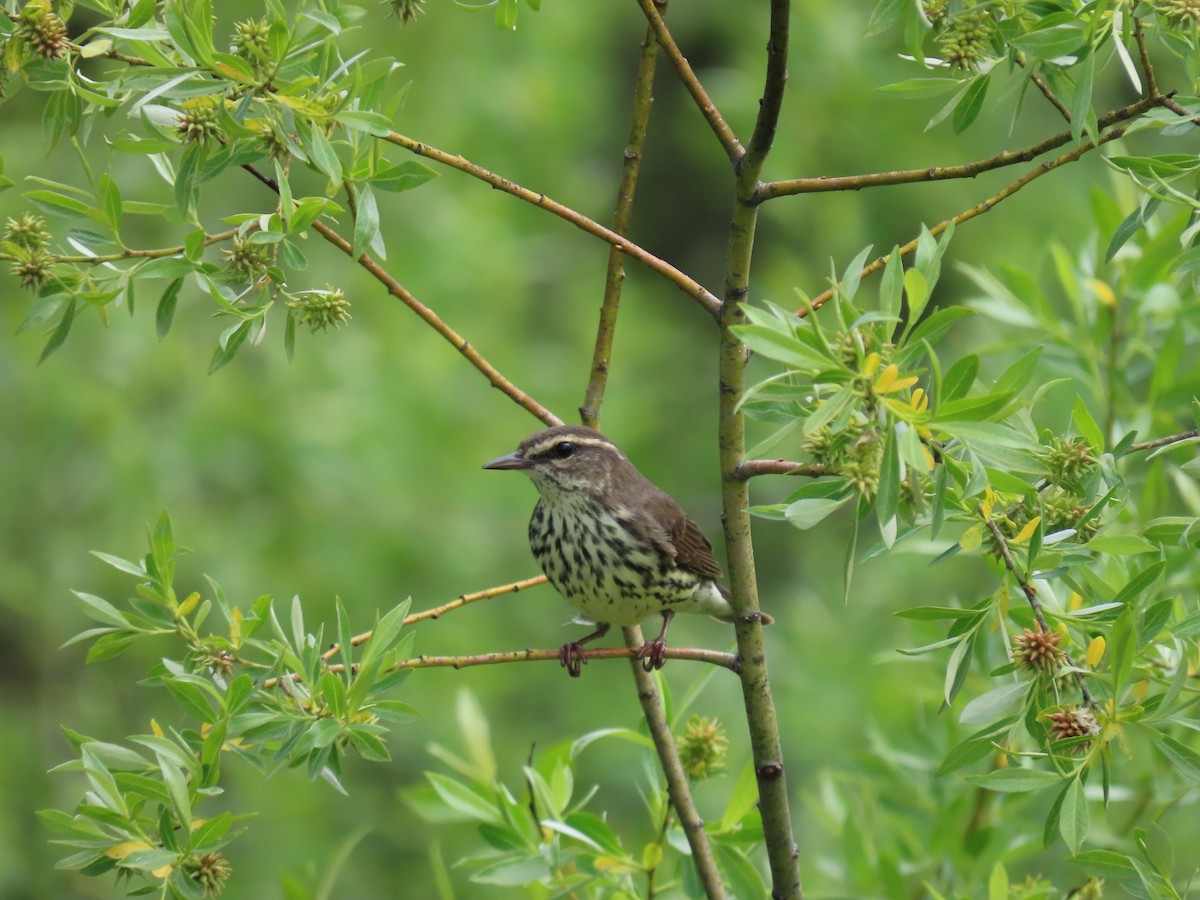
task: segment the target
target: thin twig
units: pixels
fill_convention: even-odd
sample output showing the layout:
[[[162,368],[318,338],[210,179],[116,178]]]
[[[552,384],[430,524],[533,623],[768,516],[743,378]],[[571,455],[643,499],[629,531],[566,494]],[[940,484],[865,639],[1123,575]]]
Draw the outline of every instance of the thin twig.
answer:
[[[1071,112],[1058,98],[1052,90],[1038,74],[1030,69],[1023,54],[1018,53],[1015,58],[1017,65],[1026,70],[1030,80],[1046,99],[1069,124],[1072,120]]]
[[[1124,125],[1101,135],[1098,141],[1088,140],[1083,142],[1076,148],[1053,159],[1042,163],[995,194],[978,204],[951,218],[943,221],[929,229],[932,236],[939,236],[951,223],[958,225],[985,213],[1036,179],[1064,165],[1075,161],[1098,146],[1122,137],[1130,125]],[[829,288],[816,296],[795,314],[803,316],[820,307],[833,296],[833,289]],[[1127,108],[1132,116],[1154,106],[1163,105],[1164,98],[1147,98]],[[860,276],[865,277],[883,269],[891,254],[880,257],[863,267]],[[914,253],[918,245],[918,239],[914,239],[899,248],[901,257]]]
[[[1187,440],[1200,438],[1200,429],[1197,429],[1143,442],[1131,444],[1126,450],[1126,454],[1145,451]]]
[[[996,523],[985,516],[982,520],[992,536],[994,544],[1000,554],[1006,568],[1016,581],[1027,599],[1039,628],[1048,634],[1050,628],[1036,590],[1018,568],[1013,558],[1006,539]],[[1093,710],[1099,710],[1098,703],[1088,688],[1083,673],[1074,666],[1068,654],[1064,656],[1064,664],[1071,669],[1084,702]]]
[[[1154,68],[1150,60],[1143,27],[1141,21],[1137,16],[1133,14],[1134,35],[1140,58],[1141,66],[1146,80],[1145,93],[1147,97],[1155,97],[1159,95]]]
[[[426,619],[436,619],[448,612],[481,600],[489,599],[509,593],[514,593],[546,583],[547,579],[545,575],[539,575],[524,580],[487,589],[475,593],[461,595],[456,599],[436,607],[411,614],[405,617],[402,624],[407,626]],[[366,631],[352,637],[350,641],[351,646],[358,646],[370,639],[374,631]],[[341,645],[336,643],[321,656],[327,662],[341,650]]]
[[[1200,126],[1200,116],[1189,110],[1171,96],[1164,96],[1162,100],[1162,105],[1183,118],[1190,118],[1193,124]]]
[[[562,425],[562,420],[514,385],[431,309],[422,303],[365,252],[355,260],[386,287],[389,293],[403,302],[459,352],[498,389],[547,425]],[[348,256],[354,257],[352,245],[322,221],[316,220],[311,227]],[[260,172],[253,165],[245,164],[243,168],[278,194],[279,186],[274,179]]]
[[[61,263],[87,265],[96,265],[133,259],[154,259],[182,255],[186,252],[186,248],[182,246],[141,250],[126,248],[117,253],[85,256],[81,255],[51,255],[51,262],[56,264]],[[230,239],[238,234],[239,229],[235,228],[219,233],[205,236],[201,246],[207,247]],[[11,255],[0,253],[0,262],[15,259]]]
[[[785,475],[802,476],[816,478],[835,473],[822,464],[797,462],[781,459],[752,459],[743,462],[733,469],[732,477],[743,480],[762,475]]]
[[[645,671],[642,662],[637,656],[645,644],[640,626],[622,628],[626,645],[623,649],[631,654],[631,665],[648,730],[657,750],[667,785],[670,803],[676,812],[692,853],[692,863],[708,898],[722,900],[727,896],[702,819],[693,800],[687,778],[666,717],[665,708],[653,675]],[[666,654],[670,655],[671,649],[667,647]]]
[[[771,7],[764,88],[753,132],[748,143],[746,156],[741,167],[754,170],[756,183],[763,162],[772,147],[781,110],[788,74],[787,68],[790,21],[790,0],[771,0]]]
[[[623,154],[623,164],[611,226],[616,234],[627,235],[632,216],[633,205],[650,113],[653,103],[653,84],[657,59],[657,47],[653,27],[649,24],[643,42],[634,86],[630,132]],[[588,384],[583,403],[579,410],[583,424],[597,428],[605,392],[624,280],[624,255],[615,247],[611,247],[607,265],[603,298],[599,318]]]
[[[731,161],[736,164],[745,152],[737,136],[716,107],[670,33],[653,0],[636,0],[645,15],[656,39],[674,68],[680,80],[695,102]]]
[[[530,649],[455,656],[443,656],[423,655],[399,661],[386,671],[395,671],[441,667],[459,669],[481,666],[542,661],[560,661],[560,648],[548,649]],[[706,663],[724,668],[737,673],[741,662],[736,654],[699,648],[666,647],[664,651],[664,658]],[[633,659],[640,668],[641,661],[636,658],[641,649],[640,643],[637,647],[613,647],[582,650],[583,662],[600,659]],[[343,673],[346,669],[343,663],[324,665],[322,671]],[[280,677],[273,677],[262,682],[263,689],[279,686]],[[294,682],[302,680],[298,672],[283,677]]]
[[[720,307],[717,297],[685,273],[619,234],[576,211],[551,199],[544,194],[533,191],[467,160],[391,131],[383,140],[401,147],[419,156],[430,159],[474,177],[500,190],[564,219],[584,231],[600,238],[664,277],[714,315]]]
[[[983,159],[956,166],[931,167],[847,176],[804,178],[762,183],[755,191],[754,202],[761,202],[783,196],[808,193],[857,190],[872,187],[968,178],[972,178],[985,172],[1032,160],[1045,153],[1072,142],[1071,130],[1066,130],[1017,151],[1005,151]],[[1141,113],[1156,105],[1167,105],[1164,98],[1144,98],[1130,105],[1110,112],[1097,120],[1097,127],[1102,130]]]

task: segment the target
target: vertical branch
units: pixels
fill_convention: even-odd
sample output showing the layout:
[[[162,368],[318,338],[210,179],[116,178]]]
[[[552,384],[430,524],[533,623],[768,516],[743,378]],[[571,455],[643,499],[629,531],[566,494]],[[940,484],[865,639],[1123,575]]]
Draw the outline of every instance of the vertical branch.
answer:
[[[646,722],[660,759],[668,788],[669,800],[676,813],[692,851],[692,862],[709,899],[723,900],[727,895],[701,818],[693,801],[686,775],[667,722],[663,703],[655,684],[654,676],[645,671],[641,658],[633,657],[631,664]],[[626,646],[642,646],[644,642],[640,626],[622,628]]]
[[[642,662],[635,654],[631,663],[643,714],[656,749],[668,788],[669,803],[680,822],[691,850],[693,865],[708,897],[722,900],[727,896],[704,825],[695,805],[685,771],[666,718],[665,708],[652,675],[643,668]],[[612,223],[612,232],[625,236],[630,223],[637,181],[653,98],[653,85],[658,53],[653,25],[649,25],[643,42],[634,89],[631,127],[624,153],[624,161]],[[624,279],[624,252],[614,245],[610,250],[590,376],[584,401],[579,410],[583,424],[597,426],[603,400]],[[639,626],[622,628],[625,642],[629,648],[641,648],[645,642]],[[655,0],[662,14],[666,12],[666,0]]]
[[[652,27],[648,26],[641,53],[634,88],[632,118],[629,136],[624,152],[624,160],[612,222],[612,230],[623,237],[627,235],[631,218],[636,187],[653,99],[653,82],[657,64],[658,47]],[[583,404],[579,410],[583,424],[597,427],[604,395],[622,289],[625,277],[623,252],[613,245],[609,251],[604,292],[597,331],[591,371]],[[664,0],[660,8],[665,15],[666,5]]]
[[[793,837],[777,718],[769,682],[757,590],[749,514],[749,484],[736,473],[746,454],[745,423],[739,404],[745,391],[745,348],[731,328],[746,320],[742,305],[747,293],[757,213],[754,197],[762,167],[774,138],[787,75],[789,0],[772,0],[765,87],[754,131],[737,172],[737,189],[727,258],[725,292],[719,318],[719,439],[725,536],[734,606],[738,617],[736,629],[743,696],[753,755],[774,898],[802,898],[797,847]]]

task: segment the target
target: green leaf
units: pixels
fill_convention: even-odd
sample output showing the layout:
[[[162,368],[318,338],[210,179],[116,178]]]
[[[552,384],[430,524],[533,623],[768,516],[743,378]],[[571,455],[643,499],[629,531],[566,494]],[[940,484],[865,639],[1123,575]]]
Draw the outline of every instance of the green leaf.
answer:
[[[1086,35],[1081,21],[1071,21],[1039,28],[1014,38],[1010,41],[1011,45],[1038,59],[1049,60],[1068,55],[1080,49],[1086,40]]]
[[[1094,450],[1103,452],[1106,446],[1106,442],[1102,431],[1083,402],[1080,396],[1076,395],[1072,416],[1075,427],[1081,436],[1085,438]]]
[[[74,318],[76,306],[76,301],[73,296],[65,308],[63,314],[43,349],[38,360],[39,365],[43,362],[61,346],[70,332]]]
[[[879,87],[879,91],[891,93],[905,99],[921,99],[946,95],[962,88],[962,79],[954,78],[940,78],[930,77],[904,80]]]
[[[516,28],[517,16],[517,0],[496,0],[497,4],[495,16],[495,22],[497,29],[504,30],[510,30]]]
[[[159,755],[159,767],[171,801],[172,808],[178,821],[186,828],[190,826],[192,811],[191,802],[186,778],[182,770],[172,759]]]
[[[426,776],[439,797],[445,805],[466,819],[490,823],[494,825],[503,825],[503,816],[492,801],[486,799],[464,784],[438,773],[426,772]]]
[[[748,759],[731,791],[719,828],[720,831],[731,831],[755,808],[759,798],[757,779],[752,761]]]
[[[983,725],[1011,715],[1023,704],[1029,692],[1029,685],[1022,682],[1013,682],[993,689],[971,700],[963,709],[959,719],[960,723],[967,725]]]
[[[214,373],[231,361],[248,335],[253,321],[247,319],[223,334],[222,338],[214,352],[209,364],[208,375]]]
[[[375,112],[352,110],[343,110],[334,115],[334,119],[352,129],[363,131],[376,137],[387,137],[391,132],[389,119],[381,114]]]
[[[941,395],[937,398],[939,409],[942,403],[959,399],[966,396],[975,382],[979,369],[980,359],[977,354],[971,354],[957,360],[946,373],[942,381]]]
[[[160,298],[156,311],[156,330],[157,336],[160,341],[166,337],[172,326],[178,296],[185,280],[181,277],[170,282]]]
[[[1059,832],[1073,856],[1078,854],[1089,829],[1089,813],[1081,777],[1077,775],[1067,786],[1063,794],[1062,804],[1059,813]]]
[[[895,429],[893,426],[887,433],[881,458],[875,504],[878,521],[885,533],[888,525],[895,517],[900,503],[900,459]]]
[[[908,304],[908,314],[906,332],[911,331],[915,327],[929,300],[929,292],[927,279],[917,268],[909,268],[904,273],[903,279],[904,289]]]
[[[736,326],[732,329],[743,343],[757,354],[803,371],[823,370],[829,367],[831,360],[819,355],[806,344],[791,334],[786,334],[772,327],[754,324]]]
[[[407,160],[397,164],[382,163],[369,180],[375,188],[392,192],[400,192],[410,190],[438,177],[439,173],[427,166],[415,160]]]
[[[1106,534],[1094,538],[1086,544],[1086,549],[1099,553],[1105,553],[1119,555],[1133,555],[1150,552],[1155,552],[1159,549],[1157,545],[1138,535],[1128,534]]]
[[[804,494],[797,499],[791,499],[784,511],[784,516],[794,527],[804,530],[814,526],[852,499],[853,493],[843,481],[837,480],[828,482],[819,482],[805,487],[809,489],[796,492],[792,497]]]
[[[862,271],[873,245],[866,245],[845,269],[841,282],[841,291],[844,298],[848,301],[852,301],[857,292],[862,276]]]
[[[1116,230],[1106,250],[1105,261],[1110,261],[1113,257],[1130,238],[1143,228],[1161,204],[1161,199],[1156,197],[1150,197],[1129,214],[1121,223]]]
[[[996,751],[995,742],[1009,727],[1017,721],[1015,717],[1010,717],[980,730],[958,744],[949,751],[936,772],[936,777],[942,777],[981,760]]]
[[[1021,793],[1039,790],[1053,784],[1060,783],[1062,779],[1056,772],[1022,767],[1012,767],[993,770],[984,774],[966,776],[967,781],[990,790],[1003,793]]]
[[[360,185],[359,189],[354,231],[354,236],[352,254],[355,259],[374,247],[378,236],[380,224],[378,210],[374,194],[369,185]]]
[[[1179,773],[1193,782],[1200,782],[1200,753],[1168,735],[1156,734],[1157,738],[1156,745],[1163,754]]]
[[[962,98],[954,108],[952,116],[952,129],[957,134],[962,133],[974,122],[982,108],[990,83],[990,72],[978,76],[974,79],[964,94]]]
[[[1106,878],[1113,878],[1119,880],[1126,880],[1136,876],[1136,870],[1129,856],[1112,850],[1089,850],[1071,857],[1070,861],[1078,865],[1088,872]]]

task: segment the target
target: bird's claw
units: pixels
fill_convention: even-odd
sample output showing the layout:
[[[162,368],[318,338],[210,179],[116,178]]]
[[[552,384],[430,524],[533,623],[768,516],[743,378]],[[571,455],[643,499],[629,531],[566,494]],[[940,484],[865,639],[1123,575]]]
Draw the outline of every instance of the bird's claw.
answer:
[[[665,641],[661,638],[646,642],[639,652],[638,658],[642,660],[643,669],[648,673],[664,667],[665,661]]]
[[[559,652],[560,666],[566,668],[570,677],[577,678],[581,676],[581,667],[586,661],[585,653],[579,642],[568,642],[561,646]]]

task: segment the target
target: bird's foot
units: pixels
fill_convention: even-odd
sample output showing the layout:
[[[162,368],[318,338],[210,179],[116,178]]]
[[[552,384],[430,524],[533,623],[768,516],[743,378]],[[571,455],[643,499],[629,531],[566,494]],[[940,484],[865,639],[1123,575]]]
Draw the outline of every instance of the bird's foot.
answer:
[[[646,642],[638,653],[638,658],[642,660],[643,669],[648,672],[663,668],[665,661],[665,653],[666,647],[665,642],[661,636],[659,638]]]
[[[560,665],[567,669],[569,675],[574,678],[580,677],[582,665],[586,662],[586,656],[580,641],[564,643],[560,648],[559,653]]]

